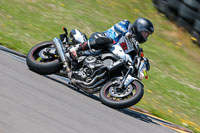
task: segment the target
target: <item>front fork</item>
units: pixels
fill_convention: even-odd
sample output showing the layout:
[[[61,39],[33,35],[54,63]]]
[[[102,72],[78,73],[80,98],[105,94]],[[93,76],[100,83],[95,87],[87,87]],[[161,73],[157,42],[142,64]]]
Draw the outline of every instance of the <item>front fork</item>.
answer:
[[[140,82],[142,81],[140,81],[136,78],[132,76],[131,75],[131,74],[134,70],[133,64],[134,65],[136,61],[136,56],[133,61],[129,67],[128,71],[127,72],[123,78],[121,84],[120,83],[120,88],[125,87],[126,88],[129,84],[135,80],[139,81],[142,85],[144,85]]]
[[[124,76],[120,85],[119,88],[127,87],[129,85],[127,84],[128,85],[125,84],[127,80],[127,77],[129,77],[129,75],[132,71],[133,70],[133,66],[129,66],[129,68],[125,76]]]

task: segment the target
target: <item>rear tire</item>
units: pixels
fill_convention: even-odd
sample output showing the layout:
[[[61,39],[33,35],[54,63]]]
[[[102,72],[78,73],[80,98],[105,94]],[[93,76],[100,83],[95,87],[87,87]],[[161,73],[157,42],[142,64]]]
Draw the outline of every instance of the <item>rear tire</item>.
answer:
[[[48,42],[43,42],[36,45],[30,50],[26,58],[26,62],[28,66],[30,69],[31,70],[39,74],[46,75],[50,74],[54,74],[58,72],[62,68],[62,64],[60,62],[58,58],[56,58],[53,60],[46,62],[40,62],[36,61],[38,56],[37,54],[43,49],[51,46],[52,44],[53,46],[53,42],[51,41],[46,41]]]

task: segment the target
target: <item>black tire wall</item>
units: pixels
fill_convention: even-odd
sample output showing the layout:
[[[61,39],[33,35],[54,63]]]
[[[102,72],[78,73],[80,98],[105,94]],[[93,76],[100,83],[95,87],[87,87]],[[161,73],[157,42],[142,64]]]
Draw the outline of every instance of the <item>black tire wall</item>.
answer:
[[[174,21],[178,25],[176,26],[182,27],[191,34],[192,38],[193,41],[200,46],[200,0],[152,0],[153,4],[154,2],[155,9],[156,7],[158,11],[166,15],[166,16],[169,20]]]

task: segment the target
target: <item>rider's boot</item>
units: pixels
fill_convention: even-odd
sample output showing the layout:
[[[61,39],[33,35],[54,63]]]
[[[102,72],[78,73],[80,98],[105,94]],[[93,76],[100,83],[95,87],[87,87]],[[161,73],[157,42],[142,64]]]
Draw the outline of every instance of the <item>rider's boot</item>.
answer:
[[[76,45],[72,47],[71,47],[69,52],[73,60],[77,61],[78,59],[78,53],[77,55],[78,52],[83,50],[87,50],[91,49],[90,46],[89,40],[87,41],[86,41],[82,43]]]

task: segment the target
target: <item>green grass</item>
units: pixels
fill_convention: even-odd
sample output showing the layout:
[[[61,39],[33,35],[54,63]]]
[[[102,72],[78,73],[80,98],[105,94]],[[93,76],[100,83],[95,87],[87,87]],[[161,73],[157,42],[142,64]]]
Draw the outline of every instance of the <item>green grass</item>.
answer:
[[[159,14],[153,6],[151,0],[68,0],[0,0],[0,44],[26,54],[32,46],[40,42],[50,40],[61,33],[63,33],[62,28],[64,26],[70,30],[76,28],[87,34],[88,36],[92,33],[98,31],[105,31],[120,20],[127,19],[133,22],[138,17],[146,17],[154,23],[155,29],[155,33],[150,37],[148,42],[144,45],[141,45],[145,52],[145,56],[150,59],[151,66],[151,70],[149,73],[149,79],[143,81],[145,85],[145,96],[137,106],[143,107],[145,109],[160,117],[191,129],[195,132],[200,132],[200,79],[199,81],[200,73],[199,69],[200,59],[200,48],[192,43],[190,40],[190,35],[179,28],[177,28],[173,22],[168,21],[164,15]]]

